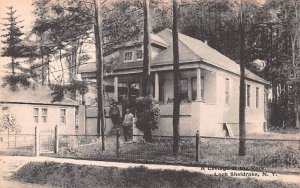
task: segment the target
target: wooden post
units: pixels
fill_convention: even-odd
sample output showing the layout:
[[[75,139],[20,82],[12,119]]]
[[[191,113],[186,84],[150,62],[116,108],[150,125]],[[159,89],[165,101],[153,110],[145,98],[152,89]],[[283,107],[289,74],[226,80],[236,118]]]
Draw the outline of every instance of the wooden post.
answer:
[[[201,95],[201,69],[199,68],[197,68],[197,81],[196,85],[197,83],[196,90],[196,99],[197,101],[201,101],[202,100]]]
[[[156,101],[159,101],[159,76],[158,72],[155,72],[155,87],[154,88],[155,92],[155,96],[154,96]]]
[[[57,154],[58,153],[59,143],[59,138],[58,127],[56,124],[55,128],[54,139],[54,153]]]
[[[200,138],[199,129],[196,134],[196,145],[195,143],[196,147],[196,162],[199,162],[199,142]]]
[[[118,78],[116,75],[114,78],[114,101],[117,102],[118,102]]]
[[[35,128],[35,156],[38,157],[39,157],[39,141],[40,143],[39,138],[39,133],[37,125]]]
[[[120,138],[119,140],[120,136],[120,131],[118,127],[117,131],[116,140],[116,156],[118,160],[119,156],[119,146],[120,148],[119,144],[121,144],[119,142]]]

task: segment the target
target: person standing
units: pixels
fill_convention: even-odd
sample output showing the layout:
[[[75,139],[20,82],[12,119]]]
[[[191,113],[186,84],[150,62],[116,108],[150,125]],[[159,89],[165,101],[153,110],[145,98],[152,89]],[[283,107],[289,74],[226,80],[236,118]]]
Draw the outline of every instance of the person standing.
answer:
[[[124,133],[124,139],[126,143],[131,136],[131,134],[133,127],[133,120],[134,116],[130,111],[127,107],[126,112],[123,123],[122,122]]]
[[[109,112],[110,114],[111,119],[115,127],[119,127],[120,119],[120,112],[118,107],[116,103],[114,102],[113,102]]]

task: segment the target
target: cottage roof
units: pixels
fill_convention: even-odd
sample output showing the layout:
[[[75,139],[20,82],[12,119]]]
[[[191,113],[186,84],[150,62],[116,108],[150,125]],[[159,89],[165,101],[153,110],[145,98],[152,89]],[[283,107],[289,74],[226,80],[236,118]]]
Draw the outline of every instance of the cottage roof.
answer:
[[[193,38],[183,34],[179,33],[179,60],[181,64],[191,62],[203,62],[208,64],[228,71],[240,75],[240,66],[234,61],[219,52],[211,47],[200,40]],[[156,36],[162,39],[169,46],[164,50],[160,52],[151,62],[151,66],[173,64],[173,46],[172,32],[170,29],[166,29],[154,35],[151,35],[151,37]],[[125,63],[121,63],[117,66],[116,71],[120,71],[123,69],[137,68],[142,67],[143,64],[142,61],[134,61],[136,62]],[[263,83],[268,83],[267,81],[257,75],[246,69],[245,73],[246,77]],[[82,67],[78,70],[82,73],[93,72],[96,70],[95,64],[89,64]]]
[[[0,103],[6,103],[27,104],[31,104],[48,105],[52,105],[73,106],[78,106],[78,104],[76,101],[69,99],[65,97],[63,99],[61,102],[52,102],[51,90],[49,88],[40,86],[33,89],[30,88],[26,89],[20,89],[16,91],[12,91],[8,89],[5,87],[1,87],[0,98]]]

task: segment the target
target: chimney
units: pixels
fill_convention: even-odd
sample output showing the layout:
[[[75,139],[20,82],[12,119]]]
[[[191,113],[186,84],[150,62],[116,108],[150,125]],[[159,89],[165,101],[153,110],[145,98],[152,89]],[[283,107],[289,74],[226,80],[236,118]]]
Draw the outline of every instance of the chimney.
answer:
[[[206,40],[204,41],[205,45],[208,45],[208,41]]]

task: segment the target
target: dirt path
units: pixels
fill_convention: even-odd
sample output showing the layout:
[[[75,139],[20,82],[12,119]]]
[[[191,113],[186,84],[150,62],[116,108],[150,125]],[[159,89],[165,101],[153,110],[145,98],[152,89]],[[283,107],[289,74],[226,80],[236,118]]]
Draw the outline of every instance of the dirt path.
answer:
[[[68,163],[80,165],[91,165],[103,167],[112,167],[123,168],[138,167],[143,166],[149,169],[156,169],[163,170],[168,169],[177,171],[184,170],[192,172],[197,172],[209,175],[213,175],[222,176],[225,172],[229,176],[237,178],[248,178],[248,176],[245,176],[245,173],[256,173],[259,175],[250,177],[262,181],[275,181],[273,180],[280,181],[286,183],[294,183],[300,185],[300,176],[298,175],[278,174],[270,172],[266,173],[254,171],[248,171],[228,170],[224,171],[224,169],[215,169],[204,167],[206,168],[196,167],[192,167],[172,165],[165,165],[143,164],[130,163],[114,162],[96,161],[82,160],[68,159],[45,157],[28,157],[6,156],[0,156],[1,166],[4,161],[12,161],[4,163],[7,165],[7,170],[4,170],[4,177],[0,171],[0,173],[3,180],[6,181],[15,188],[19,186],[13,186],[13,182],[6,180],[5,177],[8,177],[12,172],[8,169],[13,169],[18,166],[27,162],[33,161],[34,162],[41,162],[50,161],[60,163]],[[19,184],[25,188],[29,187],[36,187],[34,186],[29,184]],[[35,186],[38,187],[42,186]]]
[[[19,159],[16,157],[4,157],[0,156],[0,188],[45,188],[50,186],[35,185],[37,184],[35,184],[23,183],[15,181],[10,178],[14,171],[15,171],[28,161],[29,160]]]

